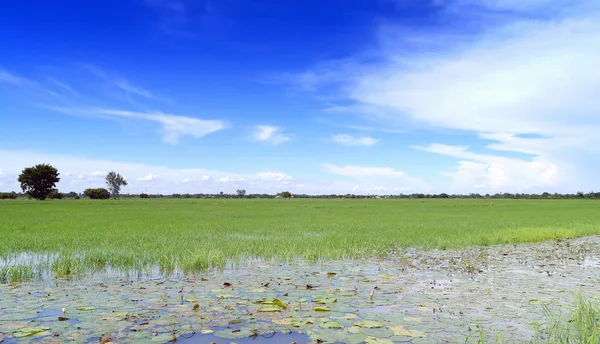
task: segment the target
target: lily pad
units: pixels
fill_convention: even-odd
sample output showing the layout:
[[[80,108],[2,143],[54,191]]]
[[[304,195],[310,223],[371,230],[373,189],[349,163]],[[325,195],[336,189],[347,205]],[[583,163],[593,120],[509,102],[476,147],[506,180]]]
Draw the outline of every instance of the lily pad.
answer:
[[[279,312],[283,309],[282,308],[276,305],[267,305],[260,307],[258,310],[258,312]]]
[[[96,309],[95,307],[87,306],[80,306],[82,307],[77,307],[76,310],[81,311],[91,311]]]
[[[343,328],[343,327],[340,323],[335,321],[326,320],[322,322],[321,321],[320,327],[325,328],[331,329],[338,328]]]
[[[26,328],[22,328],[17,331],[13,332],[13,336],[16,338],[35,337],[46,336],[52,334],[47,330],[51,329],[47,327],[24,327]]]
[[[392,340],[384,338],[368,337],[366,338],[365,338],[364,342],[370,344],[394,344],[394,342]]]
[[[383,326],[384,325],[380,322],[378,321],[366,320],[362,320],[364,321],[355,322],[354,325],[363,328],[382,328]]]
[[[320,297],[313,299],[314,300],[312,301],[318,304],[328,304],[337,302],[337,298],[323,297]]]
[[[318,306],[314,308],[314,311],[321,312],[329,312],[330,310],[331,309],[327,306]]]
[[[388,326],[388,329],[392,330],[396,336],[402,336],[416,338],[426,338],[427,334],[424,332],[416,330],[411,330],[405,329],[403,325],[399,325],[395,326]]]

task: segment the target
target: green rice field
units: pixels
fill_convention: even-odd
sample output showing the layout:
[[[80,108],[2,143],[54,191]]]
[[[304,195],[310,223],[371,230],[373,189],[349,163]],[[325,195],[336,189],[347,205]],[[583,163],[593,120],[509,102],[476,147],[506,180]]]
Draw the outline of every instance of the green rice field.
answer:
[[[38,276],[49,271],[57,275],[70,275],[92,270],[114,269],[137,270],[156,268],[166,272],[178,269],[188,272],[241,264],[256,259],[282,261],[301,259],[312,261],[389,256],[398,248],[459,248],[468,246],[541,241],[549,239],[600,234],[600,203],[587,200],[445,200],[337,199],[333,200],[271,199],[123,199],[119,200],[62,200],[40,201],[16,200],[0,201],[0,256],[4,261],[0,273],[27,276]]]

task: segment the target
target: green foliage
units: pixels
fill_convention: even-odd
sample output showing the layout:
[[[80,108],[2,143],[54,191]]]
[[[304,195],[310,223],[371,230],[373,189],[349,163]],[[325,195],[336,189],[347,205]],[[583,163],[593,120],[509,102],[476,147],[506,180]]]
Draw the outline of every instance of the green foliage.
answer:
[[[139,196],[139,197],[144,199],[149,198],[149,195],[145,193],[141,193]]]
[[[61,199],[63,198],[63,194],[61,193],[56,189],[52,189],[47,198],[50,199]]]
[[[111,195],[109,191],[107,189],[103,188],[89,188],[84,191],[84,195],[89,198],[92,199],[109,199]]]
[[[236,189],[237,196],[240,198],[244,198],[246,194],[246,190],[244,189],[238,189],[237,191]]]
[[[548,306],[543,306],[548,320],[543,329],[547,337],[548,343],[562,343],[567,344],[571,343],[594,344],[600,342],[600,304],[596,301],[594,301],[579,294],[575,296],[574,304],[569,315],[569,319],[565,319],[561,316],[552,312]]]
[[[60,179],[57,169],[48,164],[39,164],[32,167],[25,168],[19,176],[18,180],[21,184],[21,188],[30,198],[34,198],[38,200],[42,200],[46,199]]]
[[[289,191],[285,191],[280,193],[281,197],[286,198],[291,198],[292,196],[292,195]]]
[[[6,193],[0,192],[0,199],[17,199],[18,196],[16,192],[12,191],[14,192]]]
[[[119,195],[121,187],[124,186],[128,185],[127,181],[119,174],[113,171],[112,171],[107,174],[106,179],[106,183],[112,197],[116,199]]]

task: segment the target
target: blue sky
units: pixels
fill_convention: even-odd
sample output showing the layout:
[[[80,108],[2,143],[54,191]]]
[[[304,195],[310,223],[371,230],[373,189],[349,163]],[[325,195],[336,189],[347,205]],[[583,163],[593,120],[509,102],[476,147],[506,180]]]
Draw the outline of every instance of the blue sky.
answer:
[[[600,72],[600,3],[589,0],[400,0],[340,1],[135,0],[90,2],[88,1],[20,2],[0,11],[0,128],[0,191],[19,190],[15,178],[24,167],[43,162],[54,164],[61,173],[60,190],[67,192],[102,186],[106,171],[118,171],[131,183],[124,192],[233,192],[239,188],[254,192],[398,194],[416,192],[461,193],[597,191]]]

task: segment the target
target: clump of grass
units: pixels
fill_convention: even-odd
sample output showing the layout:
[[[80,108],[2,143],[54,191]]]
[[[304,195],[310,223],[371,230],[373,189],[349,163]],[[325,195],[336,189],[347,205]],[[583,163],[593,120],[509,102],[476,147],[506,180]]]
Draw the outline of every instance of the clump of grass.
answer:
[[[52,263],[52,270],[55,276],[61,278],[67,278],[82,275],[88,270],[88,266],[84,263],[82,259],[73,255],[62,255]]]
[[[579,294],[574,297],[574,305],[566,321],[562,315],[553,313],[548,306],[543,305],[547,318],[547,323],[543,327],[542,334],[546,336],[548,343],[575,344],[595,344],[600,342],[600,303],[596,302]]]
[[[12,283],[21,282],[25,281],[32,280],[39,277],[39,273],[38,275],[31,266],[27,265],[19,264],[13,265],[0,267],[0,283]]]

